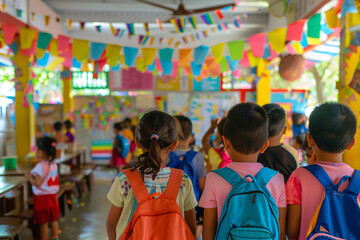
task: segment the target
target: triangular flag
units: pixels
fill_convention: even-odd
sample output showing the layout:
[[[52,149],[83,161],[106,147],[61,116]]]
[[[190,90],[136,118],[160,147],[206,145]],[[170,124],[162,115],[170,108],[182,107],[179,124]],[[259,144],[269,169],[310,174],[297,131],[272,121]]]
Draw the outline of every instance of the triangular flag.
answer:
[[[243,54],[243,58],[241,59],[240,63],[244,69],[245,68],[246,68],[250,66],[249,58],[248,57],[248,53],[249,51],[244,50]]]
[[[46,16],[45,14],[44,19],[44,25],[47,26],[48,26],[51,18],[50,16]]]
[[[126,23],[127,29],[130,37],[131,36],[135,35],[134,23]]]
[[[129,47],[125,47],[123,48],[124,50],[125,60],[125,64],[130,67],[133,67],[135,63],[137,54],[138,52],[138,48]]]
[[[106,45],[107,44],[102,43],[99,43],[91,42],[91,58],[96,61],[99,60],[103,53],[105,49]]]
[[[314,14],[309,20],[307,24],[307,34],[308,38],[318,39],[320,38],[321,20],[321,14]]]
[[[22,18],[22,16],[23,10],[21,9],[16,9],[16,14],[18,18]]]
[[[113,35],[116,36],[117,32],[117,31],[112,24],[113,23],[109,23],[110,29]]]
[[[70,40],[72,39],[64,35],[59,35],[58,38],[58,50],[60,53],[65,52],[68,47],[70,46]]]
[[[163,70],[163,73],[168,76],[172,74],[173,70],[173,62],[171,61],[164,60],[160,60],[161,65]]]
[[[194,56],[194,62],[197,64],[203,64],[204,61],[208,53],[209,49],[209,47],[207,46],[201,45],[203,46],[198,47],[194,49],[194,53],[193,58]]]
[[[48,46],[52,38],[52,34],[44,32],[39,32],[38,38],[37,47],[44,50],[47,49]]]
[[[260,34],[255,34],[248,39],[248,40],[252,54],[256,57],[262,57],[264,53],[266,40],[266,33],[258,33]]]
[[[234,21],[234,24],[236,28],[240,29],[242,26],[241,21],[239,17],[236,17]]]
[[[159,49],[159,56],[160,60],[167,61],[171,61],[172,59],[173,54],[174,50],[175,49],[168,48],[164,48],[166,49]]]
[[[44,55],[46,51],[47,50],[38,48],[37,47],[36,56],[39,60],[39,58],[43,58]]]
[[[100,33],[102,30],[101,25],[95,25],[96,31]]]
[[[37,65],[42,67],[46,67],[48,63],[48,61],[50,57],[50,53],[46,52],[44,52],[44,54],[42,58],[39,58],[38,56],[37,61]]]
[[[145,22],[143,23],[146,34],[146,35],[150,35],[149,24]]]
[[[170,21],[174,26],[175,29],[177,33],[180,33],[179,25],[177,23],[176,19],[171,19]]]
[[[14,39],[15,36],[18,30],[18,28],[14,25],[7,23],[2,23],[2,29],[5,43],[8,45],[11,45],[13,43]]]
[[[220,20],[224,18],[223,14],[221,13],[220,9],[216,9],[215,12]]]
[[[81,30],[84,31],[85,30],[85,26],[86,22],[82,21],[79,22]]]
[[[214,24],[214,22],[211,15],[208,13],[206,14],[200,15],[201,19],[203,20],[205,24],[209,25]]]
[[[292,46],[293,46],[294,49],[297,53],[298,54],[300,55],[304,53],[303,47],[301,46],[300,42],[296,41],[297,42],[294,42]]]
[[[37,33],[35,30],[28,28],[20,28],[20,45],[21,49],[25,49],[23,50],[29,49],[31,48],[35,39]]]
[[[154,63],[154,61],[157,50],[156,48],[142,48],[142,55],[144,62],[145,65],[148,66]]]
[[[340,26],[340,22],[338,17],[337,10],[335,9],[331,9],[326,12],[325,11],[326,21],[327,23],[329,28],[335,28],[339,26]]]
[[[187,19],[189,19],[189,21],[194,29],[197,29],[197,25],[196,18],[195,16],[191,16]]]
[[[230,66],[230,68],[233,72],[234,71],[238,68],[239,61],[237,60],[231,60],[230,56],[226,56],[226,60],[227,60]]]
[[[211,50],[214,56],[217,63],[221,63],[219,62],[221,61],[223,57],[223,53],[225,45],[225,43],[220,43],[211,47]]]
[[[34,21],[35,19],[35,17],[36,13],[32,12],[31,15],[31,20]]]
[[[228,42],[228,44],[227,42],[228,48],[230,55],[232,61],[239,60],[241,60],[243,56],[243,40],[236,40],[238,41]]]
[[[162,21],[158,19],[156,19],[156,23],[157,23],[161,31],[165,30],[164,29],[162,23]]]
[[[255,57],[254,57],[251,51],[248,51],[248,57],[250,64],[251,67],[256,67],[260,59],[261,58]]]
[[[57,56],[59,55],[58,46],[58,40],[57,40],[53,38],[50,43],[49,48],[50,54],[53,56]]]
[[[280,54],[281,53],[286,50],[285,49],[285,47],[287,30],[284,26],[284,28],[277,28],[273,30],[274,31],[268,33],[268,36],[270,44],[273,50]]]
[[[223,57],[220,63],[220,66],[221,72],[227,72],[228,70],[228,63],[226,58],[224,57]]]
[[[107,44],[106,47],[106,57],[110,66],[113,67],[117,65],[120,54],[121,48],[123,47],[116,45]]]
[[[191,65],[192,57],[192,55],[193,49],[179,49],[179,67],[187,67]]]
[[[72,28],[72,20],[70,19],[66,19],[67,27],[68,30],[70,31]]]
[[[341,16],[344,17],[345,17],[346,12],[347,13],[357,13],[358,11],[355,4],[354,0],[344,0],[341,10]]]
[[[302,39],[302,35],[305,22],[305,20],[300,20],[298,21],[293,23],[288,26],[287,30],[286,41],[301,41]]]
[[[73,39],[73,43],[72,48],[73,57],[77,59],[79,62],[83,62],[86,60],[87,60],[90,48],[89,47],[89,41],[77,39]]]
[[[50,71],[54,71],[56,68],[60,66],[60,65],[65,59],[61,57],[56,57],[46,68],[46,70]]]
[[[191,62],[191,65],[193,76],[199,76],[201,74],[202,64],[196,64],[195,62]]]

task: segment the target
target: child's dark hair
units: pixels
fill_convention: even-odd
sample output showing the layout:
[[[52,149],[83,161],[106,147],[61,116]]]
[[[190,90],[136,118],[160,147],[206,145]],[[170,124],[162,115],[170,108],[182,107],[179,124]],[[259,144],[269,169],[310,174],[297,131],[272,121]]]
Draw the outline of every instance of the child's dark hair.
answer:
[[[224,126],[226,121],[226,117],[224,117],[224,119],[223,117],[219,123],[218,122],[217,128],[220,135],[221,136],[225,135],[224,134]]]
[[[40,150],[44,151],[50,158],[49,160],[52,161],[56,158],[56,140],[50,137],[42,137],[37,139],[37,148]]]
[[[294,137],[294,142],[295,140],[298,144],[299,143],[300,146],[303,146],[306,140],[306,134],[304,133],[302,134],[300,134]]]
[[[56,132],[58,132],[62,130],[63,123],[61,122],[55,122],[53,126]]]
[[[294,112],[292,115],[292,121],[295,126],[299,126],[304,125],[305,127],[305,120],[306,118],[304,114],[300,113],[298,113]]]
[[[122,123],[118,122],[116,122],[115,124],[114,122],[113,128],[119,131],[123,130],[124,128]]]
[[[168,114],[160,111],[153,111],[146,113],[141,119],[137,131],[136,138],[142,147],[148,151],[139,156],[137,163],[133,169],[138,168],[141,175],[143,176],[146,174],[152,174],[153,179],[155,179],[163,164],[163,162],[160,151],[165,148],[169,147],[178,140],[178,125],[176,122],[175,118]]]
[[[131,126],[132,120],[131,119],[127,117],[127,118],[124,119],[123,122],[124,123],[130,126]]]
[[[70,120],[66,120],[64,123],[67,130],[71,129],[73,126],[72,122]]]
[[[182,131],[182,133],[183,134],[179,135],[179,139],[182,141],[188,140],[190,136],[191,138],[192,132],[192,123],[190,119],[188,117],[184,116],[175,116],[175,117],[178,121]]]
[[[272,103],[270,104],[265,104],[263,107],[265,110],[267,114],[269,121],[269,137],[272,137],[277,135],[281,133],[283,130],[285,126],[286,122],[286,115],[285,111],[281,106],[277,104]]]
[[[346,150],[346,149],[353,139],[357,129],[357,121],[355,115],[350,108],[345,105],[339,103],[331,102],[326,102],[316,107],[310,116],[309,125],[309,131],[317,146],[320,150],[331,153],[340,153]]]
[[[224,135],[230,142],[233,148],[238,152],[245,154],[250,154],[255,153],[260,150],[267,140],[268,138],[268,118],[264,108],[256,104],[252,103],[241,103],[234,106],[229,112],[226,119],[224,127]]]

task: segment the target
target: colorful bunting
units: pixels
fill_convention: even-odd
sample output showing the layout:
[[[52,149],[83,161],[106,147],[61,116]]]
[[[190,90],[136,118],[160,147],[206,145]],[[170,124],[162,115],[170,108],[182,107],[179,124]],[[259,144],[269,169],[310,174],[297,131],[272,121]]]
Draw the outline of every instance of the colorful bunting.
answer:
[[[219,63],[220,63],[223,57],[223,53],[225,45],[225,43],[219,43],[219,44],[212,46],[211,49],[212,52],[216,62]]]
[[[192,60],[192,55],[193,49],[179,49],[179,67],[186,67],[190,66],[190,64]]]
[[[347,13],[357,13],[358,11],[355,4],[354,0],[344,0],[341,10],[341,16],[344,17],[345,17],[346,12]]]
[[[282,53],[285,49],[286,38],[287,34],[287,29],[285,28],[277,28],[270,32],[269,31],[268,36],[271,47],[274,50],[278,53]]]
[[[163,49],[159,49],[159,56],[160,60],[167,61],[171,61],[172,59],[173,54],[174,50],[174,49],[169,48],[165,48]]]
[[[156,19],[156,23],[157,23],[161,31],[165,30],[164,29],[162,23],[162,21],[158,19]]]
[[[106,45],[107,44],[101,43],[91,42],[91,58],[96,61],[99,60],[103,53],[105,49]]]
[[[335,28],[341,25],[340,24],[340,23],[337,12],[337,9],[331,9],[326,12],[325,13],[326,21],[330,29],[331,28]]]
[[[221,12],[219,9],[216,9],[215,12],[218,17],[220,20],[224,18],[223,14]]]
[[[16,9],[16,15],[18,18],[22,18],[22,16],[23,10],[21,9]]]
[[[11,45],[13,43],[14,39],[15,36],[18,30],[18,28],[16,26],[9,23],[2,23],[2,28],[4,40],[7,45]]]
[[[73,57],[79,61],[79,62],[83,62],[86,60],[87,60],[89,52],[89,41],[77,39],[73,39],[73,45],[72,49]]]
[[[66,19],[67,29],[70,31],[72,28],[72,20],[70,19]]]
[[[255,34],[248,39],[249,44],[253,55],[256,57],[262,57],[264,53],[264,51],[266,40],[266,33],[258,33],[260,34]]]
[[[125,47],[123,48],[124,50],[125,60],[125,64],[130,67],[134,66],[136,58],[138,52],[138,48],[129,47]]]
[[[127,29],[130,37],[131,36],[135,35],[134,23],[126,23]]]
[[[101,25],[95,25],[95,28],[98,33],[101,33],[102,29]]]
[[[298,21],[293,23],[288,26],[287,29],[286,41],[301,41],[302,39],[302,35],[305,22],[305,20],[300,20]]]
[[[35,37],[37,33],[35,30],[28,28],[22,27],[24,28],[20,28],[20,45],[21,49],[30,49],[32,46],[35,39]]]
[[[236,17],[234,21],[234,24],[236,28],[240,29],[242,25],[239,17]]]
[[[79,22],[81,30],[84,31],[85,30],[85,26],[86,22],[81,21]]]
[[[230,55],[230,57],[232,61],[241,60],[243,56],[243,40],[236,40],[238,41],[229,42],[227,43]]]
[[[50,16],[46,16],[45,14],[44,19],[44,25],[47,26],[48,26],[51,18]]]
[[[48,46],[52,38],[52,34],[44,32],[39,32],[37,46],[37,48],[45,50]]]
[[[307,24],[307,34],[308,38],[318,39],[320,38],[320,34],[321,24],[320,26],[321,20],[321,14],[314,14],[309,20]]]
[[[149,24],[147,23],[143,23],[145,31],[147,36],[150,35]]]
[[[209,50],[209,47],[207,46],[202,45],[202,46],[195,48],[193,53],[194,53],[193,57],[194,59],[194,63],[197,64],[203,64],[203,62],[204,62]]]
[[[209,25],[214,24],[214,22],[211,15],[208,13],[206,14],[204,14],[200,16],[202,20],[203,20],[205,24]]]
[[[189,21],[194,29],[197,29],[196,17],[195,16],[191,16],[187,19],[189,19]]]

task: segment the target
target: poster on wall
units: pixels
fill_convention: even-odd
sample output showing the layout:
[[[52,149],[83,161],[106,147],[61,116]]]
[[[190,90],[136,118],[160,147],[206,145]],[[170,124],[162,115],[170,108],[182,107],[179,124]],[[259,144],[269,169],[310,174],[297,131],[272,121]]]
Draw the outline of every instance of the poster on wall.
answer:
[[[127,69],[122,69],[122,90],[126,91],[129,90],[153,90],[153,74],[148,72],[143,73],[136,70],[136,68],[129,68]]]
[[[109,87],[110,91],[121,91],[122,89],[122,71],[110,71],[109,73],[109,77],[108,81],[109,83]]]
[[[202,81],[196,81],[196,79],[193,80],[194,91],[198,92],[205,91],[220,91],[220,76],[213,78],[209,77],[209,78],[201,80]]]
[[[162,75],[157,75],[156,78],[156,90],[163,91],[180,91],[181,89],[180,77],[173,78],[172,76]]]
[[[191,94],[183,92],[185,93],[168,93],[167,98],[167,109],[170,114],[175,115],[188,115],[188,109],[189,103],[190,95]]]

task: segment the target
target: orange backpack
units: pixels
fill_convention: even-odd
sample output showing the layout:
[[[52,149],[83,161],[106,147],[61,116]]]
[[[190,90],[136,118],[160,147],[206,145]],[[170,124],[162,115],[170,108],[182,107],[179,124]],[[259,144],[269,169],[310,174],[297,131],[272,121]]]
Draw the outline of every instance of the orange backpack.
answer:
[[[179,240],[190,239],[195,239],[183,217],[179,207],[176,201],[177,196],[179,191],[183,176],[183,170],[171,169],[171,172],[165,193],[155,193],[150,196],[147,190],[139,172],[137,170],[133,171],[128,169],[123,171],[128,179],[131,187],[138,202],[138,205],[133,215],[124,231],[120,237],[120,240],[147,240],[154,239],[158,240],[165,239]]]

